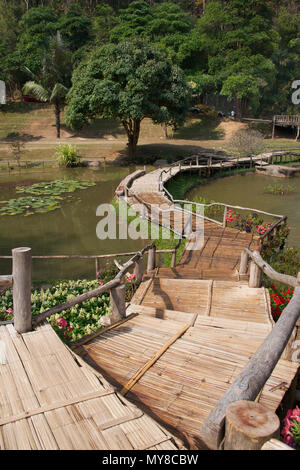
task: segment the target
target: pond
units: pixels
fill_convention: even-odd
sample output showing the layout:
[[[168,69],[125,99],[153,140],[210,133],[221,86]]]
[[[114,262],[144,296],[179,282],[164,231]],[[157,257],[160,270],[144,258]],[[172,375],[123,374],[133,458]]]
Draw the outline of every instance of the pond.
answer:
[[[274,178],[252,173],[246,174],[217,179],[207,184],[199,186],[193,189],[187,194],[187,198],[192,201],[195,196],[201,196],[208,200],[257,209],[276,214],[288,216],[288,225],[292,228],[286,245],[300,249],[300,176],[288,179]],[[274,182],[281,184],[285,187],[290,186],[295,187],[294,191],[286,195],[276,195],[270,194],[266,191],[266,187]]]
[[[126,252],[134,252],[147,245],[147,240],[124,240],[112,239],[100,240],[96,234],[96,226],[100,219],[96,214],[97,207],[103,203],[110,203],[114,196],[115,189],[123,178],[128,174],[135,171],[136,167],[119,167],[107,165],[105,169],[94,170],[88,169],[51,169],[43,171],[35,170],[26,170],[12,174],[0,173],[0,201],[21,197],[29,194],[17,194],[16,185],[29,185],[41,182],[60,180],[93,181],[95,185],[86,189],[78,189],[74,192],[63,196],[68,196],[60,202],[61,208],[45,213],[37,213],[28,216],[18,215],[0,215],[0,255],[4,256],[11,255],[12,248],[23,246],[31,246],[33,255],[96,255]],[[95,278],[95,260],[38,260],[34,259],[33,264],[33,280],[39,280]],[[11,261],[0,259],[0,274],[11,274]]]

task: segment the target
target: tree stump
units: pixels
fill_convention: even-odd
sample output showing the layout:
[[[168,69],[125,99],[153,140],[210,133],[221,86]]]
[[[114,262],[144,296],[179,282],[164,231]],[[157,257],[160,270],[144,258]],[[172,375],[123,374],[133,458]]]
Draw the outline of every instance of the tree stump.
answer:
[[[230,404],[226,410],[225,433],[224,450],[258,450],[269,440],[274,437],[279,437],[280,421],[276,414],[259,403],[242,400]]]

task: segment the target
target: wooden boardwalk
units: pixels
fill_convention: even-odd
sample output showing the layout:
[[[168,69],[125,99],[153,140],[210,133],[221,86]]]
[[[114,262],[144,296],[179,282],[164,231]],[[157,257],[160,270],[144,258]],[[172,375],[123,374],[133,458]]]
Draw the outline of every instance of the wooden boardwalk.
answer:
[[[1,364],[0,368],[0,450],[140,450],[144,449],[159,450],[173,450],[179,448],[172,436],[142,411],[122,397],[103,377],[72,352],[63,344],[49,324],[42,325],[35,331],[20,335],[16,333],[12,324],[0,325]]]
[[[241,279],[238,273],[241,252],[246,247],[257,248],[258,240],[252,235],[205,221],[204,243],[200,250],[190,250],[188,244],[178,265],[174,268],[156,268],[145,277],[127,309],[127,321],[99,334],[77,347],[76,352],[100,372],[137,406],[145,411],[183,440],[188,448],[206,448],[200,433],[201,425],[273,327],[268,290],[264,288],[248,288],[247,274]],[[295,377],[299,365],[281,358],[258,398],[259,402],[276,412]],[[159,169],[142,177],[133,182],[132,193],[128,193],[127,202],[138,211],[142,210],[139,204],[141,198],[148,203],[162,207],[166,205],[172,210],[172,204],[159,189]]]

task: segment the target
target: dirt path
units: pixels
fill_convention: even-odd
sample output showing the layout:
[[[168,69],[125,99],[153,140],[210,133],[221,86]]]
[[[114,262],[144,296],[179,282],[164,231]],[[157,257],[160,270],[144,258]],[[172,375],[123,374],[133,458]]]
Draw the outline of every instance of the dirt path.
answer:
[[[49,117],[41,117],[41,119],[37,120],[24,128],[22,136],[25,151],[24,160],[44,160],[53,158],[53,154],[56,146],[63,144],[72,144],[77,146],[82,156],[89,158],[97,158],[105,156],[108,161],[114,161],[126,155],[127,136],[123,131],[121,127],[102,129],[101,137],[95,137],[96,133],[89,135],[92,130],[88,132],[86,136],[75,135],[63,128],[61,129],[61,139],[56,139],[56,127],[49,123]],[[196,151],[200,148],[205,148],[224,149],[228,141],[235,132],[239,129],[247,127],[247,124],[225,120],[220,122],[218,126],[213,130],[223,138],[218,139],[198,137],[195,131],[195,137],[184,139],[172,138],[166,139],[162,127],[157,125],[153,125],[150,120],[144,120],[139,141],[139,147],[146,146],[141,151],[146,153],[157,152],[157,158],[162,158],[165,151],[170,153],[174,147],[187,151]],[[0,140],[0,157],[4,160],[10,158],[10,144],[4,140]],[[155,150],[150,148],[155,146]]]

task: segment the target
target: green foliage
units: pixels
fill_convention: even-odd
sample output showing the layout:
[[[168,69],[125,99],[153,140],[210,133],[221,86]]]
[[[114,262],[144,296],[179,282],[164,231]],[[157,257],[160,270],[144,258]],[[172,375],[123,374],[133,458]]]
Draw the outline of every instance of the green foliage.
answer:
[[[101,328],[100,318],[110,312],[109,299],[109,294],[105,293],[97,297],[83,302],[73,307],[58,314],[53,315],[49,319],[50,324],[63,340],[67,342],[76,340]],[[33,316],[37,315],[45,310],[56,306],[67,301],[74,297],[85,293],[100,286],[97,280],[90,281],[84,280],[77,281],[63,281],[56,284],[47,290],[37,289],[33,290],[31,297],[31,307]],[[5,319],[8,320],[12,318],[13,310],[12,292],[8,289],[0,298],[0,321]],[[59,328],[61,322],[56,320],[62,318],[66,320],[71,331],[67,329]]]
[[[46,51],[49,46],[49,39],[56,34],[57,26],[56,27],[57,17],[53,9],[49,7],[30,8],[23,16],[20,22],[20,27],[21,33],[16,47],[16,51],[19,55],[23,65],[29,68],[34,74],[39,74],[42,60]]]
[[[271,194],[276,195],[286,195],[291,193],[295,191],[295,187],[291,185],[288,185],[286,186],[275,181],[273,183],[268,185],[265,187],[265,191]]]
[[[27,69],[27,73],[33,77],[35,81],[29,80],[23,87],[23,93],[28,94],[33,96],[42,102],[48,102],[54,105],[54,109],[56,120],[57,137],[60,138],[60,115],[61,111],[64,107],[68,89],[71,84],[71,74],[72,68],[70,52],[66,47],[59,32],[57,32],[56,36],[50,40],[48,52],[44,54],[42,62],[42,72],[39,77],[35,76],[31,70]]]
[[[134,40],[116,45],[110,44],[95,50],[90,56],[87,62],[78,67],[73,74],[73,86],[68,96],[69,103],[66,115],[66,122],[73,129],[78,129],[100,115],[104,118],[113,118],[121,121],[127,133],[130,157],[134,155],[139,136],[140,124],[145,117],[151,118],[154,123],[165,123],[171,126],[177,126],[183,123],[188,106],[189,90],[181,70],[170,62],[164,51],[153,46],[142,40]]]
[[[91,38],[90,33],[92,24],[90,18],[84,16],[76,4],[71,4],[70,8],[68,9],[67,13],[60,18],[57,23],[57,28],[62,35],[71,51],[74,52],[85,45]]]
[[[194,90],[202,101],[206,95],[219,94],[236,103],[238,116],[246,109],[254,114],[296,114],[299,108],[291,103],[291,84],[300,74],[299,54],[300,50],[300,10],[298,1],[242,0],[206,0],[177,0],[171,1],[151,0],[108,0],[104,3],[93,0],[79,0],[75,2],[68,0],[9,0],[0,0],[0,78],[5,80],[10,94],[17,93],[28,78],[24,71],[24,65],[36,75],[41,73],[41,62],[49,46],[49,39],[59,31],[72,53],[72,63],[77,66],[81,61],[85,61],[94,48],[109,42],[118,43],[139,38],[161,47],[167,52],[169,58],[183,69],[188,80],[196,84]]]
[[[81,164],[80,157],[75,146],[70,144],[64,144],[57,147],[56,156],[58,162],[60,166],[71,167],[75,167],[80,165]]]
[[[0,204],[5,204],[0,210],[0,215],[19,215],[28,216],[37,213],[46,213],[57,209],[61,207],[61,201],[65,200],[60,194],[67,193],[72,193],[76,190],[81,189],[86,189],[95,185],[95,183],[70,180],[56,180],[56,181],[41,183],[37,183],[30,186],[16,186],[16,193],[18,194],[23,193],[31,195],[11,199],[7,201],[0,201]]]

